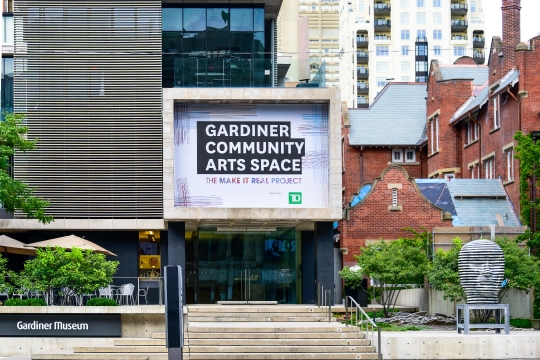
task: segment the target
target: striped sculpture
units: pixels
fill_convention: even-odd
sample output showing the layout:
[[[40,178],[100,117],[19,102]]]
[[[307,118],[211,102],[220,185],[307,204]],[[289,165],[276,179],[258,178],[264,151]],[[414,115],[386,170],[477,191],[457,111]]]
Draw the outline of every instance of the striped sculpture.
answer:
[[[505,265],[504,260],[504,254],[500,246],[494,242],[489,240],[475,240],[464,245],[459,254],[458,260],[459,278],[467,298],[467,304],[498,304],[498,293],[502,286]]]

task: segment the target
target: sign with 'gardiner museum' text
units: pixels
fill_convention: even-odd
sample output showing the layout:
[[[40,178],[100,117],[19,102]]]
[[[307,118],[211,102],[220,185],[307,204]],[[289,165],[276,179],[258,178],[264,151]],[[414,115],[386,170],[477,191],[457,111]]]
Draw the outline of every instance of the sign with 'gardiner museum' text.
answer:
[[[324,104],[213,104],[175,103],[174,114],[174,169],[175,207],[278,208],[323,208],[328,206],[328,106]]]

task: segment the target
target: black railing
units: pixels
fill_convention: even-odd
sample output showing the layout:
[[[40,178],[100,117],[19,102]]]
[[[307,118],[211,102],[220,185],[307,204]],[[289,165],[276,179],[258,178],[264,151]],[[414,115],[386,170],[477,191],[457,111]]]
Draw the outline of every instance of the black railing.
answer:
[[[466,26],[468,25],[468,21],[466,20],[458,20],[452,19],[451,22],[451,26]]]
[[[451,3],[451,9],[456,10],[466,10],[468,9],[468,5],[463,3]]]

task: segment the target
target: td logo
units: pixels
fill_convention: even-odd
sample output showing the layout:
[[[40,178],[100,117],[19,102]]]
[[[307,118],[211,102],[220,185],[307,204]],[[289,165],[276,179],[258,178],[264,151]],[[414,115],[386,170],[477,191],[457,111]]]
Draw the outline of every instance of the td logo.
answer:
[[[300,192],[289,192],[288,197],[289,195],[289,204],[302,204],[302,193]]]

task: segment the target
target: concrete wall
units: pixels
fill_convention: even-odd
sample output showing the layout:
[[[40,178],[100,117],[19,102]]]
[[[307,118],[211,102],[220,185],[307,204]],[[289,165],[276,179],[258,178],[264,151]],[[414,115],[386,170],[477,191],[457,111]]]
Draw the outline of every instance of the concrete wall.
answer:
[[[510,305],[510,310],[511,318],[525,318],[529,319],[532,318],[532,305],[534,300],[532,291],[527,294],[525,291],[510,289],[506,294],[501,302],[502,303],[506,303]],[[443,299],[443,292],[429,288],[429,308],[428,312],[431,314],[436,313],[442,313],[451,316],[455,316],[455,304]]]
[[[417,288],[413,289],[407,289],[401,290],[396,301],[396,305],[410,307],[414,307],[422,310],[427,300],[427,296],[426,292],[424,288]]]

